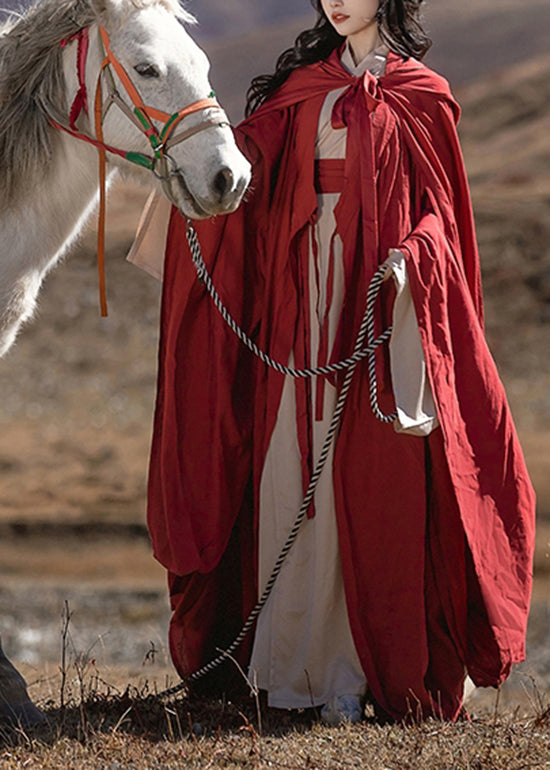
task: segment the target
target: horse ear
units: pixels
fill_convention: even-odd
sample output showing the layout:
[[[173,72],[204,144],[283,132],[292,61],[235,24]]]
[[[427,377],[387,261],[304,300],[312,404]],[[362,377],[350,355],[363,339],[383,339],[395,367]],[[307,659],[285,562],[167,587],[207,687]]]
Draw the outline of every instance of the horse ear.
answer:
[[[121,0],[91,0],[92,9],[93,9],[97,17],[103,19],[108,16],[111,11],[115,12],[120,9],[123,4]]]
[[[93,10],[98,17],[101,17],[105,15],[108,9],[109,4],[108,0],[91,0],[91,5]]]

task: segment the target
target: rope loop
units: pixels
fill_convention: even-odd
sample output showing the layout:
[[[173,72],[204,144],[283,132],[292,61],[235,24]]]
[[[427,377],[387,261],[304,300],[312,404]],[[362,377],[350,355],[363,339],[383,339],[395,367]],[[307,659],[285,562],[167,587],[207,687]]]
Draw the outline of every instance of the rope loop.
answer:
[[[222,301],[214,285],[203,258],[197,235],[191,220],[188,218],[186,233],[191,255],[199,280],[206,288],[218,310],[227,324],[245,346],[266,364],[282,374],[296,378],[307,378],[317,376],[324,376],[334,373],[345,371],[365,358],[369,357],[369,370],[371,389],[371,403],[376,416],[384,422],[392,422],[397,417],[396,413],[389,415],[383,414],[378,405],[377,388],[374,366],[370,361],[374,362],[376,349],[391,337],[393,327],[388,327],[378,338],[374,338],[374,304],[384,280],[386,271],[384,267],[380,267],[371,280],[367,294],[367,310],[369,314],[368,328],[369,346],[355,352],[350,357],[335,363],[313,368],[295,369],[275,360],[259,348],[256,344],[238,325]]]

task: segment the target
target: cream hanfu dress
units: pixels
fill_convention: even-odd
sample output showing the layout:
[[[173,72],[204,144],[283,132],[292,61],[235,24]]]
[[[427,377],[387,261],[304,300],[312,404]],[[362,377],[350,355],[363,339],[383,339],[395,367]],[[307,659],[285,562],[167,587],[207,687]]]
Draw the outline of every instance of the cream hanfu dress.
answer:
[[[346,606],[338,542],[333,485],[331,452],[315,493],[315,517],[305,521],[267,602],[258,619],[249,670],[250,681],[268,693],[269,706],[284,708],[304,708],[324,704],[337,695],[364,695],[367,683],[352,638]],[[267,453],[260,486],[259,537],[259,594],[265,585],[299,511],[303,497],[301,458],[297,435],[294,379],[285,379],[278,415]],[[393,313],[393,333],[390,345],[391,374],[398,415],[395,430],[425,436],[438,424],[427,373],[402,253],[393,249],[387,258],[388,276],[394,276],[397,292]],[[340,194],[318,194],[318,218],[312,238],[317,242],[317,266],[311,248],[310,277],[311,364],[315,366],[325,309],[328,313],[328,350],[332,347],[339,319],[343,295],[342,243],[336,234],[333,241],[334,269],[331,308],[326,308],[330,245],[337,226],[333,212]],[[160,278],[170,205],[156,194],[150,198],[128,259]],[[334,105],[344,88],[328,93],[321,111],[316,144],[316,159],[345,159],[347,129],[333,129],[330,116]],[[322,419],[313,421],[314,464],[317,460],[329,428],[338,392],[328,381],[324,387]],[[348,47],[343,50],[342,63],[351,74],[358,76],[368,70],[378,78],[384,71],[388,49],[381,45],[356,66]],[[316,387],[312,387],[312,414],[316,414]]]

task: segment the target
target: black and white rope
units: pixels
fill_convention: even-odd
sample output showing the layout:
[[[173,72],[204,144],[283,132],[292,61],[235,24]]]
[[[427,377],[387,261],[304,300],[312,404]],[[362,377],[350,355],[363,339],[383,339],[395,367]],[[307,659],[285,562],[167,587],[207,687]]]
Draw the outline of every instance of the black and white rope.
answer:
[[[388,424],[394,422],[397,416],[396,412],[390,414],[386,414],[381,411],[378,400],[378,387],[376,373],[376,358],[374,346],[375,342],[375,317],[372,307],[372,312],[367,312],[367,339],[368,345],[365,349],[368,353],[368,364],[369,386],[370,404],[375,417],[382,422]],[[386,271],[382,266],[375,275],[375,279],[379,272],[384,276]],[[375,281],[375,290],[377,295],[379,288],[379,283]],[[367,299],[367,310],[369,306],[368,298],[372,286],[371,282]],[[393,328],[394,327],[390,327],[390,334]]]
[[[294,369],[276,361],[258,347],[254,342],[239,326],[221,300],[202,257],[200,245],[193,224],[188,220],[187,236],[193,262],[195,266],[199,280],[203,283],[218,310],[229,327],[246,346],[267,365],[281,373],[296,378],[305,378],[326,375],[346,370],[352,365],[371,355],[374,356],[374,350],[391,337],[392,327],[387,328],[375,341],[374,336],[374,319],[372,323],[373,334],[368,344],[372,347],[356,351],[348,358],[333,364],[314,368],[302,369]],[[376,298],[385,274],[385,269],[380,268],[382,276],[380,281],[375,280],[377,273],[369,286],[369,292],[373,291]],[[395,415],[383,420],[385,422],[395,420]],[[367,305],[370,297],[367,294]],[[375,385],[375,395],[377,390]]]
[[[375,349],[391,335],[391,327],[378,338],[374,340],[374,305],[385,276],[386,270],[382,266],[374,275],[368,288],[365,312],[352,356],[344,362],[337,363],[338,368],[330,371],[338,371],[345,367],[347,371],[337,401],[328,432],[297,517],[290,531],[260,598],[250,613],[241,631],[229,647],[208,663],[177,685],[161,692],[157,697],[167,698],[178,694],[191,682],[196,681],[214,670],[231,656],[240,646],[251,630],[257,618],[266,604],[287,557],[298,536],[300,530],[312,502],[319,479],[325,467],[347,398],[357,363],[367,356],[374,357]],[[233,320],[221,301],[205,266],[196,234],[190,223],[188,229],[188,239],[194,263],[200,279],[205,285],[221,314],[240,339],[255,353],[256,346]],[[274,362],[264,353],[258,350],[257,355],[267,364],[278,370],[295,377],[310,376],[327,373],[317,369],[306,375],[300,370],[292,370]],[[384,422],[391,422],[395,416],[385,415],[378,409]],[[363,348],[366,337],[369,342],[367,347]],[[374,397],[378,407],[375,388]]]

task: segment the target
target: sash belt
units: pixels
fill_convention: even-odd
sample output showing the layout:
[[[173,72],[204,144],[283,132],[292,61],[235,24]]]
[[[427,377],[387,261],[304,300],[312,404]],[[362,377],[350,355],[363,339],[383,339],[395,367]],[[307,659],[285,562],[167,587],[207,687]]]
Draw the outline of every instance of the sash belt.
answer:
[[[315,191],[319,194],[342,193],[345,182],[345,159],[323,159],[315,161]]]

